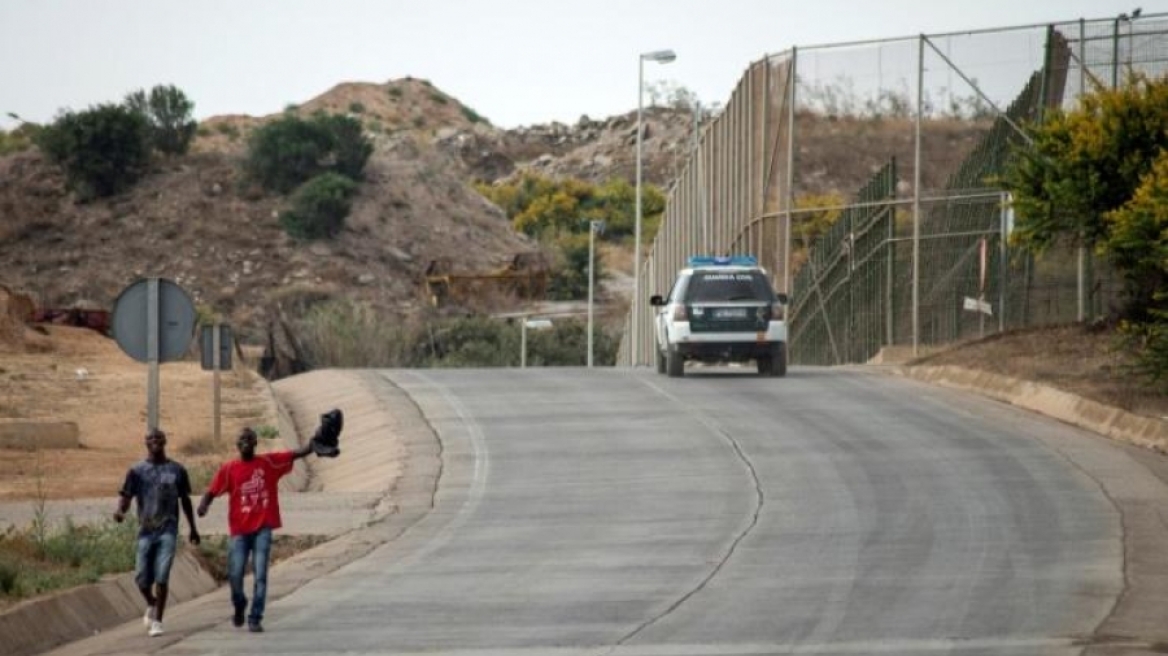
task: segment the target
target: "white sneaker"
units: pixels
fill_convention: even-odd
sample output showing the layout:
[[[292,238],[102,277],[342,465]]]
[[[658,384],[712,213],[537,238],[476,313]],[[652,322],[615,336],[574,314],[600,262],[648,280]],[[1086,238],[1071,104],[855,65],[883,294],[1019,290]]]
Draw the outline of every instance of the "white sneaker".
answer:
[[[143,622],[145,627],[149,628],[155,616],[155,606],[148,606],[143,617]]]
[[[164,631],[163,626],[161,622],[156,620],[151,622],[148,633],[149,637],[154,637],[163,635]]]

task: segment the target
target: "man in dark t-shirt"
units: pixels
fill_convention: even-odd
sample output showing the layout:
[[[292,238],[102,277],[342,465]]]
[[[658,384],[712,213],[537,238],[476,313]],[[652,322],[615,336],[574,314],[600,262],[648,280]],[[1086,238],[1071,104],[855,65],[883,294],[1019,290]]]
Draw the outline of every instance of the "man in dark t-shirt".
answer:
[[[135,580],[147,604],[144,622],[148,629],[148,635],[155,637],[163,634],[162,622],[168,595],[168,581],[175,554],[178,530],[180,503],[189,525],[191,543],[197,546],[200,542],[190,498],[191,484],[187,471],[181,464],[168,458],[165,453],[166,435],[161,429],[153,428],[146,435],[147,458],[133,465],[128,471],[119,494],[119,504],[113,516],[118,523],[123,521],[132,499],[136,500],[139,529],[136,551]]]

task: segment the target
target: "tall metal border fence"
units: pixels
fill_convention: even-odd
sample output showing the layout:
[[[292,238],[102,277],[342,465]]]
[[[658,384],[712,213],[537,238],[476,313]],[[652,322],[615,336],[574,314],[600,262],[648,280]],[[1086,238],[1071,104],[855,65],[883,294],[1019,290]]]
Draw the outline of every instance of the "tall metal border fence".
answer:
[[[1168,72],[1168,14],[1151,14],[794,48],[751,63],[718,116],[706,122],[693,152],[669,191],[664,220],[642,264],[640,298],[634,298],[617,359],[618,364],[651,364],[654,346],[651,294],[665,294],[691,254],[752,254],[773,274],[777,289],[788,293],[789,355],[796,364],[838,364],[867,361],[887,347],[921,348],[1020,327],[1079,321],[1105,313],[1119,300],[1120,282],[1108,266],[1084,250],[1063,245],[1037,257],[1008,245],[1013,221],[1008,199],[995,182],[1012,147],[1026,147],[1025,124],[1039,122],[1051,108],[1072,108],[1084,91],[1117,86],[1134,71],[1158,78]],[[835,189],[833,179],[867,180],[855,189]],[[821,235],[812,228],[826,220],[835,219]]]

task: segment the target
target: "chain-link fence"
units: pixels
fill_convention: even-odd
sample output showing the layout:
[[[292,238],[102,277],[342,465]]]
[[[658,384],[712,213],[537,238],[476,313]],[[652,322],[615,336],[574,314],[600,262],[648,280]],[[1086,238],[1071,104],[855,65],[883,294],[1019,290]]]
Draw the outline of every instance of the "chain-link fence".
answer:
[[[751,64],[719,116],[706,124],[695,151],[670,190],[665,218],[640,271],[643,282],[628,319],[617,363],[649,364],[654,351],[653,318],[646,299],[653,293],[665,293],[690,254],[753,254],[773,273],[778,290],[789,292],[790,358],[797,363],[835,364],[867,361],[884,347],[938,344],[1017,327],[1081,320],[1106,312],[1121,293],[1118,280],[1106,265],[1081,249],[1058,247],[1038,257],[1008,246],[1012,220],[1007,199],[995,182],[1011,149],[1027,145],[1023,125],[1041,121],[1050,108],[1072,108],[1083,91],[1116,86],[1134,71],[1157,77],[1168,70],[1168,13],[795,48]],[[825,232],[815,228],[826,216],[835,220]]]

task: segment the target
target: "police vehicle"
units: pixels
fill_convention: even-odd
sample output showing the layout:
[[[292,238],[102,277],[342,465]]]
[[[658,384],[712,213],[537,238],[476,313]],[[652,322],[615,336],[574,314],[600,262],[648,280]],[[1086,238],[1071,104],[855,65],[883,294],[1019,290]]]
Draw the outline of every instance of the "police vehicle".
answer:
[[[653,295],[649,302],[656,308],[655,327],[656,359],[657,372],[673,377],[683,376],[685,361],[698,361],[706,363],[755,362],[759,375],[784,376],[787,370],[786,353],[787,329],[783,316],[783,307],[787,302],[787,295],[775,293],[769,276],[753,256],[732,256],[724,257],[695,256],[688,258],[688,266],[679,272],[668,296]]]

